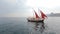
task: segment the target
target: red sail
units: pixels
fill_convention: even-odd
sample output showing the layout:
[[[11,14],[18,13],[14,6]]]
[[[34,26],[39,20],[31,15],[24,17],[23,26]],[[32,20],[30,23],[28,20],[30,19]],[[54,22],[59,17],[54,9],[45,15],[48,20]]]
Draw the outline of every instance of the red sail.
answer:
[[[48,17],[40,10],[42,18],[45,19],[45,17]]]
[[[36,18],[40,18],[39,17],[38,15],[35,11],[34,9],[35,14]]]

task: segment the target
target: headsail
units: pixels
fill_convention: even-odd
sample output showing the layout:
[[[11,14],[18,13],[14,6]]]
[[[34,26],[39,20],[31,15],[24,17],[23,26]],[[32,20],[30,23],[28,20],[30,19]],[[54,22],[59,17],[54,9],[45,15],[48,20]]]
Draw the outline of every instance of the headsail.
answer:
[[[36,18],[40,18],[39,17],[35,10],[34,11]]]

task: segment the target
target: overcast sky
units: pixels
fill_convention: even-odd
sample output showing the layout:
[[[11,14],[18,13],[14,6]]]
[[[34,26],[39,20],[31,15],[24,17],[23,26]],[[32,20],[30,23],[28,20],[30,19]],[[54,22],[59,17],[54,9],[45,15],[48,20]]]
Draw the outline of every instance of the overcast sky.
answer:
[[[37,11],[38,8],[42,10],[44,13],[48,14],[52,12],[56,13],[60,13],[60,0],[0,0],[0,17],[24,17],[29,16],[33,14],[33,12],[32,8],[33,8]]]

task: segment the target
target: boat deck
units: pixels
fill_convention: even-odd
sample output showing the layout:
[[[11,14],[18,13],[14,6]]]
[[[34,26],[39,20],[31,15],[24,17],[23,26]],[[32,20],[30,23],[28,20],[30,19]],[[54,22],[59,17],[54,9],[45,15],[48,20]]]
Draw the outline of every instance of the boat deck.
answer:
[[[44,22],[44,19],[40,18],[35,19],[37,18],[28,18],[28,20],[27,18],[28,22]]]

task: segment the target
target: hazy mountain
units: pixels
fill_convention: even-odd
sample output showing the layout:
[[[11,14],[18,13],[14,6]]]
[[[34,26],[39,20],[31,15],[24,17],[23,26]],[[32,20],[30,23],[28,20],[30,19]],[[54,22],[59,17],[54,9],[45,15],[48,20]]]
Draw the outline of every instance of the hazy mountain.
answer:
[[[52,14],[47,14],[48,17],[60,17],[60,13],[50,13]]]

